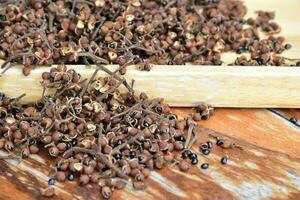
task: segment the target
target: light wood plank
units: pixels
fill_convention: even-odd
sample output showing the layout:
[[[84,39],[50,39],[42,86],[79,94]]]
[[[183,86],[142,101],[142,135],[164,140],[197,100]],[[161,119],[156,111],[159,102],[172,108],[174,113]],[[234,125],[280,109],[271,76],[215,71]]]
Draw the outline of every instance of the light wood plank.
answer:
[[[143,72],[136,70],[134,66],[130,66],[125,76],[128,80],[135,79],[135,89],[139,92],[145,91],[151,97],[162,97],[167,99],[171,106],[194,106],[198,104],[202,101],[206,101],[216,107],[281,107],[300,108],[300,94],[299,96],[300,86],[299,82],[300,74],[300,68],[274,67],[263,68],[259,67],[220,67],[204,66],[200,67],[190,66],[185,66],[183,70],[178,70],[179,66],[156,66],[149,72]],[[5,75],[0,78],[0,90],[10,96],[17,96],[23,93],[27,94],[22,102],[31,102],[40,98],[42,91],[40,84],[41,79],[40,76],[43,71],[49,70],[49,68],[42,67],[34,69],[28,77],[21,76],[21,67],[16,67],[7,71]],[[97,67],[90,67],[80,66],[72,67],[70,68],[74,68],[85,78],[89,78]],[[98,74],[104,76],[103,71]],[[116,65],[109,68],[116,68]]]
[[[300,108],[300,99],[298,81],[300,77],[300,69],[296,68],[260,67],[225,67],[193,66],[159,66],[155,67],[149,72],[143,72],[136,70],[133,66],[129,68],[126,78],[130,79],[134,77],[136,81],[135,87],[139,91],[146,91],[151,97],[164,96],[172,106],[193,106],[197,104],[201,101],[206,101],[216,107],[281,107]],[[293,44],[292,50],[285,52],[283,55],[290,58],[295,58],[300,57],[300,16],[298,12],[300,9],[300,2],[296,0],[280,1],[282,0],[246,0],[245,2],[248,8],[248,16],[254,16],[255,10],[261,10],[276,11],[276,20],[282,27],[282,35],[285,35],[289,43]],[[29,77],[23,77],[19,68],[10,69],[3,77],[0,77],[0,91],[4,92],[11,96],[17,96],[23,93],[27,93],[27,97],[23,99],[25,103],[38,99],[41,95],[41,89],[39,85],[39,77],[41,72],[48,69],[42,67],[33,71]],[[93,73],[94,68],[86,68],[82,65],[75,68],[85,77],[89,77]],[[223,60],[227,63],[231,63],[236,57],[234,53],[223,54]]]

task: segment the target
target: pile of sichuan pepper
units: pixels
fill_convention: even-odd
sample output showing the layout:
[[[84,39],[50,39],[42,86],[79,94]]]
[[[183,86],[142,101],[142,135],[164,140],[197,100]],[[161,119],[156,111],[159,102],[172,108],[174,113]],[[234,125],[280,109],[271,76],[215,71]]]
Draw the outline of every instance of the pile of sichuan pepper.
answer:
[[[225,52],[248,53],[232,61],[232,65],[291,65],[286,62],[287,59],[279,55],[285,50],[291,48],[291,44],[284,44],[284,37],[273,35],[280,32],[280,26],[273,21],[275,17],[274,12],[257,11],[257,18],[245,18],[247,9],[243,1],[219,0],[130,0],[123,1],[119,0],[110,1],[106,0],[30,0],[26,1],[18,0],[6,0],[0,2],[0,58],[8,61],[1,67],[7,69],[14,63],[21,63],[25,65],[24,74],[28,76],[32,65],[47,65],[65,63],[87,64],[91,62],[91,57],[97,57],[99,62],[106,64],[118,64],[122,66],[130,64],[137,64],[141,70],[150,70],[152,64],[180,64],[191,63],[201,65],[222,65],[221,53]],[[265,32],[268,36],[265,40],[260,37],[259,31]],[[125,74],[126,68],[124,67],[121,72]],[[299,62],[292,65],[300,65]]]
[[[142,93],[138,96],[134,93],[132,86],[118,76],[97,77],[98,69],[89,80],[81,80],[80,74],[72,69],[68,69],[62,64],[42,74],[42,85],[44,89],[42,98],[33,105],[22,105],[18,103],[19,98],[9,98],[1,93],[0,100],[0,149],[7,151],[12,158],[17,155],[21,158],[25,158],[40,151],[47,151],[50,156],[56,158],[56,163],[54,171],[50,173],[49,186],[41,191],[44,196],[51,196],[55,194],[53,185],[56,181],[77,180],[81,186],[90,183],[94,183],[100,186],[103,198],[110,198],[114,189],[122,189],[126,183],[132,184],[134,188],[140,190],[146,187],[144,181],[153,169],[160,169],[169,165],[177,165],[183,171],[187,171],[191,164],[198,164],[197,155],[189,150],[196,138],[195,120],[208,119],[214,109],[204,104],[198,107],[195,115],[180,119],[170,112],[170,108],[163,99],[149,99],[146,94]],[[118,89],[120,85],[128,86],[128,92],[122,94]],[[54,90],[54,94],[47,96],[45,92],[49,89]],[[184,133],[185,128],[188,128],[188,132]],[[182,159],[187,157],[191,159]]]

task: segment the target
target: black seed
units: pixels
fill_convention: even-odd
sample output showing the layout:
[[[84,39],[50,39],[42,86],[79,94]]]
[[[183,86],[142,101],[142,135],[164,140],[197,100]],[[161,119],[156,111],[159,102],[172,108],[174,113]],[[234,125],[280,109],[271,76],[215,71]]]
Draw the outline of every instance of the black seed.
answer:
[[[257,61],[258,65],[263,65],[264,64],[264,60],[260,58],[259,58],[255,61]]]
[[[34,139],[30,139],[29,144],[29,146],[32,146],[36,144],[36,140]]]
[[[284,48],[287,50],[292,48],[292,45],[290,44],[285,44]]]
[[[213,146],[213,143],[211,141],[207,141],[207,146],[210,150]]]
[[[120,146],[119,145],[123,144],[123,142],[120,138],[116,143],[116,146]]]
[[[150,36],[153,36],[151,37],[155,36],[155,32],[153,30],[150,34]]]
[[[227,164],[228,159],[227,158],[226,156],[225,156],[221,158],[221,162],[223,165]]]
[[[138,157],[139,162],[143,161],[145,158],[145,157],[141,155],[139,156]]]
[[[190,154],[191,154],[193,153],[189,150],[186,150],[182,152],[182,158],[184,159],[188,158]]]
[[[163,110],[161,106],[157,106],[155,109],[156,112],[158,113],[162,113]]]
[[[61,46],[60,43],[61,42],[55,41],[53,44],[53,45],[55,48],[59,48]]]
[[[296,66],[300,66],[300,62],[299,60],[296,64]]]
[[[176,120],[177,118],[177,116],[175,115],[170,115],[168,116],[169,120]]]
[[[240,48],[235,52],[238,54],[242,54],[244,50],[241,48]]]
[[[88,28],[85,29],[86,33],[91,33],[91,30]]]
[[[136,157],[136,155],[135,151],[130,151],[129,153],[129,157],[132,159]]]
[[[192,12],[194,9],[193,5],[190,4],[186,6],[186,10],[189,12]]]
[[[135,178],[137,182],[138,181],[142,181],[142,179],[141,175],[138,174]]]
[[[5,94],[1,92],[0,93],[0,101],[4,99],[5,98]]]
[[[197,158],[193,158],[191,161],[191,162],[192,165],[196,165],[198,163],[198,159]]]
[[[291,123],[296,124],[297,124],[297,118],[295,117],[291,117],[289,120]]]
[[[110,169],[106,164],[102,169],[103,172]]]
[[[208,147],[208,145],[206,144],[202,144],[200,148],[201,149],[207,149]]]
[[[0,14],[0,21],[6,21],[7,19],[6,15],[2,14]]]
[[[56,27],[60,26],[60,22],[56,21],[54,21],[53,24],[54,27]]]
[[[111,48],[115,48],[115,44],[109,44],[108,47]]]
[[[246,51],[249,51],[250,49],[250,45],[245,45],[243,49]]]
[[[118,160],[122,159],[122,154],[120,153],[116,153],[115,155],[114,153],[114,157],[117,161]]]
[[[65,135],[62,135],[61,138],[63,141],[66,141],[67,139]]]
[[[203,163],[201,166],[202,169],[208,169],[209,165],[208,163]]]
[[[138,36],[138,40],[140,40],[140,41],[144,39],[144,37],[142,36]]]
[[[185,141],[185,137],[183,136],[177,136],[179,137],[175,137],[176,142],[177,141],[181,141],[184,142]]]
[[[168,65],[173,65],[174,64],[173,61],[169,60],[168,63]]]
[[[203,120],[207,120],[209,117],[209,115],[202,115],[201,118]]]
[[[197,158],[197,154],[193,153],[191,153],[188,157],[193,160],[193,159]]]
[[[202,149],[202,153],[205,155],[209,155],[210,154],[210,150],[206,149]]]
[[[73,139],[71,144],[73,145],[71,146],[76,146],[78,144],[78,140],[76,139],[77,138]]]
[[[216,143],[219,147],[220,146],[224,144],[224,142],[222,140],[218,139]]]
[[[240,21],[241,24],[246,24],[248,22],[246,20],[242,19]]]
[[[143,127],[149,127],[151,125],[146,121],[144,119],[143,123]]]
[[[50,178],[48,181],[48,185],[55,185],[56,180],[54,178]]]
[[[67,179],[70,181],[72,181],[76,178],[75,177],[73,173],[71,173],[67,175]]]

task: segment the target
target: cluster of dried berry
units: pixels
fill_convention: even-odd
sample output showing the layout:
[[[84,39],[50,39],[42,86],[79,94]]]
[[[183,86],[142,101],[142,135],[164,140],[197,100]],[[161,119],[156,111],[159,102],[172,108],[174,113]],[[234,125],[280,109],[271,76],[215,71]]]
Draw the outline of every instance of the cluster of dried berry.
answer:
[[[76,1],[67,0],[45,1],[40,0],[14,1],[7,0],[0,4],[0,59],[4,59],[8,62],[16,62],[25,64],[24,75],[29,74],[31,65],[47,65],[63,63],[77,63],[86,64],[91,62],[90,57],[98,57],[98,62],[104,64],[113,63],[122,66],[130,64],[139,64],[139,69],[150,70],[152,64],[177,64],[192,63],[200,65],[222,65],[221,53],[231,51],[239,53],[247,52],[251,53],[251,58],[243,57],[236,60],[235,65],[283,65],[285,59],[276,55],[291,47],[284,44],[284,38],[272,36],[266,39],[261,40],[257,30],[261,30],[269,34],[278,33],[281,27],[271,20],[276,16],[271,12],[258,12],[257,19],[244,19],[247,11],[242,1],[222,0],[203,0],[199,1],[191,0],[170,1],[162,0],[153,1],[149,0],[112,1],[104,0],[96,0],[90,1],[86,0]],[[125,66],[122,71],[122,74],[126,72]],[[6,63],[3,67],[9,67]]]
[[[56,158],[56,166],[48,183],[49,187],[42,191],[43,196],[54,196],[54,190],[52,186],[56,181],[77,180],[82,186],[91,183],[99,184],[103,198],[109,198],[115,189],[122,189],[126,183],[133,184],[134,189],[142,189],[146,187],[144,181],[153,169],[160,169],[165,166],[178,164],[179,168],[184,171],[188,170],[190,164],[182,159],[182,151],[190,149],[196,139],[197,130],[195,128],[196,124],[191,116],[180,119],[170,111],[169,107],[163,99],[149,99],[146,94],[142,93],[138,96],[129,88],[127,93],[121,93],[118,88],[122,84],[128,84],[118,76],[97,77],[97,69],[89,80],[82,80],[79,74],[74,69],[68,69],[63,65],[59,65],[42,74],[42,84],[44,91],[50,89],[56,92],[50,96],[43,95],[39,101],[31,105],[22,105],[17,102],[22,96],[12,99],[0,93],[0,147],[13,155],[19,155],[21,159],[40,151],[48,151],[49,156]],[[212,108],[206,105],[201,105],[198,109],[203,119],[207,119],[211,113]],[[192,157],[191,164],[197,164],[197,160]],[[184,133],[185,128],[189,128],[187,134]]]

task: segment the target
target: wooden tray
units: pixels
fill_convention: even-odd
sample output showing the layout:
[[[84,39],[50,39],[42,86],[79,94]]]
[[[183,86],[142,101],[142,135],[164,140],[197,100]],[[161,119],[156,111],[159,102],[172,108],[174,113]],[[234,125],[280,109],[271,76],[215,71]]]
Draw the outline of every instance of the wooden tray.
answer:
[[[300,108],[300,86],[299,82],[300,78],[300,68],[294,67],[241,67],[183,66],[156,66],[149,72],[141,72],[131,65],[125,77],[129,79],[135,78],[135,89],[138,91],[144,91],[148,93],[150,97],[165,97],[171,106],[194,106],[203,101],[207,102],[216,107],[279,107]],[[293,45],[292,49],[283,54],[284,57],[295,58],[300,57],[300,15],[298,14],[300,7],[300,2],[297,0],[267,0],[263,1],[259,0],[247,0],[246,3],[248,10],[249,16],[254,15],[256,9],[272,11],[276,11],[276,20],[282,27],[282,31],[280,34],[286,36],[287,42]],[[41,97],[40,74],[49,68],[39,67],[32,71],[29,77],[22,76],[21,71],[21,67],[16,67],[7,71],[0,79],[0,91],[5,93],[10,96],[16,96],[26,93],[26,97],[22,99],[25,102],[31,102]],[[70,66],[77,69],[77,71],[87,78],[94,72],[95,67],[77,66]],[[236,56],[236,54],[223,54],[223,60],[227,63],[232,63]]]

